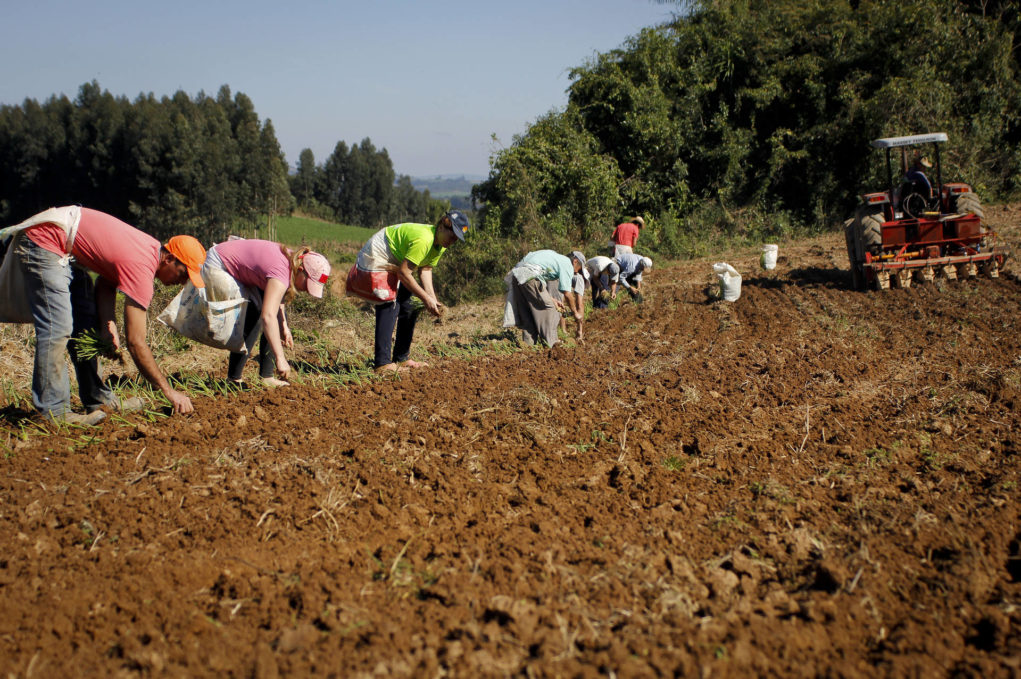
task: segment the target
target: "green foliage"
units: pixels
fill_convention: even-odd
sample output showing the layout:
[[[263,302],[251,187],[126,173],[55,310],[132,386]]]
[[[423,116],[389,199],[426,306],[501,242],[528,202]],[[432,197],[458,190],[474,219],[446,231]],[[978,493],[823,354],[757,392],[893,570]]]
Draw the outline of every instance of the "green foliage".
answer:
[[[1016,71],[1010,68],[1010,36],[997,21],[966,13],[955,0],[910,0],[895,3],[824,0],[809,3],[728,0],[697,3],[695,12],[667,27],[645,30],[622,50],[603,55],[587,67],[574,70],[570,104],[581,111],[587,128],[619,162],[623,172],[637,178],[639,190],[621,194],[631,212],[642,213],[684,210],[686,194],[719,199],[730,209],[753,205],[770,212],[788,211],[800,221],[824,226],[841,221],[861,190],[875,184],[876,173],[868,142],[875,137],[943,130],[955,141],[951,172],[975,183],[989,183],[992,168],[1001,190],[1015,185],[1019,170],[1003,153],[1003,135],[1018,118]],[[978,150],[984,164],[961,160]]]
[[[339,142],[324,165],[321,202],[333,208],[336,218],[341,222],[380,227],[384,226],[393,191],[395,176],[389,156],[385,149],[377,151],[369,138],[365,138],[359,145],[348,148],[343,141]]]
[[[620,179],[617,163],[611,158],[597,153],[598,145],[595,138],[580,127],[581,120],[572,109],[565,114],[549,113],[531,126],[527,135],[515,138],[514,145],[495,154],[490,178],[473,189],[473,198],[490,206],[483,213],[481,228],[502,237],[523,237],[530,249],[550,246],[549,233],[573,240],[590,240],[617,212],[617,189]]]
[[[463,242],[456,243],[445,252],[437,268],[437,274],[434,278],[436,289],[443,302],[447,304],[481,299],[504,292],[503,277],[521,258],[526,252],[521,245],[505,238],[501,238],[490,230],[474,229]]]
[[[322,194],[321,177],[315,162],[315,158],[311,149],[306,148],[300,152],[295,174],[290,179],[291,192],[296,201],[297,205],[304,208],[315,203],[318,195]]]
[[[89,360],[96,357],[103,356],[108,356],[114,354],[117,350],[111,342],[101,337],[97,331],[93,329],[87,329],[70,340],[76,348],[74,352],[79,360]]]

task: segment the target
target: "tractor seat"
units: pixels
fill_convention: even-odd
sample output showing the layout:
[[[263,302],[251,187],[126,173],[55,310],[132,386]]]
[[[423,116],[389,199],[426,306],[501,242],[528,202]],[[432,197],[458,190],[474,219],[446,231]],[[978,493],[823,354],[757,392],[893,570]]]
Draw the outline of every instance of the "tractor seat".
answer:
[[[919,218],[925,212],[933,209],[935,196],[931,184],[925,179],[923,174],[922,178],[910,178],[905,180],[901,187],[900,193],[901,199],[901,207],[904,213],[914,218]]]

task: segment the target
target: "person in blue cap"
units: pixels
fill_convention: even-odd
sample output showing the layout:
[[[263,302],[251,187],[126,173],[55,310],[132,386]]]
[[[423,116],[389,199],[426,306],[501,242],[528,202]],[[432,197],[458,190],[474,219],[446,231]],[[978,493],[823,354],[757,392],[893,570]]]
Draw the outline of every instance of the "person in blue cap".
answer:
[[[418,297],[431,315],[441,317],[444,308],[433,287],[432,270],[448,247],[458,240],[464,240],[465,234],[470,228],[468,217],[460,210],[450,210],[443,215],[435,225],[406,223],[389,226],[377,232],[362,248],[348,278],[349,292],[352,287],[353,276],[380,274],[374,285],[373,293],[384,301],[376,302],[375,314],[376,318],[374,367],[377,372],[396,371],[411,368],[427,367],[428,363],[411,360],[409,356],[419,309],[415,308],[411,297]],[[417,270],[419,281],[413,276]]]

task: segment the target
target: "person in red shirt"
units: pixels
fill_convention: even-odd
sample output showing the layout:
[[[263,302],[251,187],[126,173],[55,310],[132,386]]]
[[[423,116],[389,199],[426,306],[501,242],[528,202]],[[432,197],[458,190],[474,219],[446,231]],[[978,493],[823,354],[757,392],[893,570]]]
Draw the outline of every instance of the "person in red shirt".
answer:
[[[617,225],[611,237],[611,248],[610,257],[612,258],[622,253],[632,253],[641,229],[644,228],[644,219],[639,216],[629,221]]]
[[[122,348],[115,321],[114,306],[117,290],[125,295],[124,317],[127,348],[141,374],[167,397],[177,414],[194,411],[189,397],[173,388],[158,367],[147,343],[147,310],[154,294],[154,278],[169,286],[189,279],[200,288],[203,284],[199,271],[206,254],[200,242],[189,236],[176,236],[163,245],[155,238],[110,215],[94,210],[73,206],[48,210],[4,232],[14,235],[2,269],[12,271],[19,283],[16,289],[7,276],[2,278],[0,296],[24,293],[26,314],[12,311],[17,302],[7,301],[6,308],[0,308],[0,322],[33,322],[37,336],[32,389],[33,404],[42,416],[51,420],[94,425],[104,418],[103,406],[124,407],[100,377],[97,358],[81,359],[71,338],[93,328],[116,349]],[[71,412],[69,381],[63,355],[65,347],[71,354],[86,415]],[[98,274],[94,284],[88,272]]]

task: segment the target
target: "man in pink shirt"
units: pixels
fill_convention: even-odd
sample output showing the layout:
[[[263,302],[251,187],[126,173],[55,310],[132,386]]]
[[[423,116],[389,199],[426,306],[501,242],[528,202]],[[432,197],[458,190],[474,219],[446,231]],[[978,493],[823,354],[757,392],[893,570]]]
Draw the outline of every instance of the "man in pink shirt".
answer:
[[[619,224],[615,229],[611,237],[612,251],[609,257],[613,258],[622,253],[631,253],[637,241],[640,231],[644,226],[644,219],[639,216],[627,222]]]
[[[166,396],[178,414],[194,411],[189,397],[171,387],[157,365],[146,342],[147,310],[153,296],[155,278],[168,285],[184,283],[189,277],[201,288],[202,282],[198,272],[206,253],[199,242],[190,236],[175,236],[164,247],[153,237],[105,213],[85,208],[55,208],[23,223],[13,239],[8,254],[22,277],[37,337],[32,390],[33,405],[47,419],[92,425],[103,419],[102,406],[121,406],[99,374],[98,359],[80,360],[70,338],[92,328],[119,350],[121,346],[114,315],[114,303],[118,289],[126,296],[124,312],[127,347],[140,373]],[[69,349],[79,384],[80,397],[88,414],[83,415],[70,412],[70,387],[62,351]],[[61,220],[45,221],[50,213],[61,215]],[[98,274],[94,285],[88,271]]]

